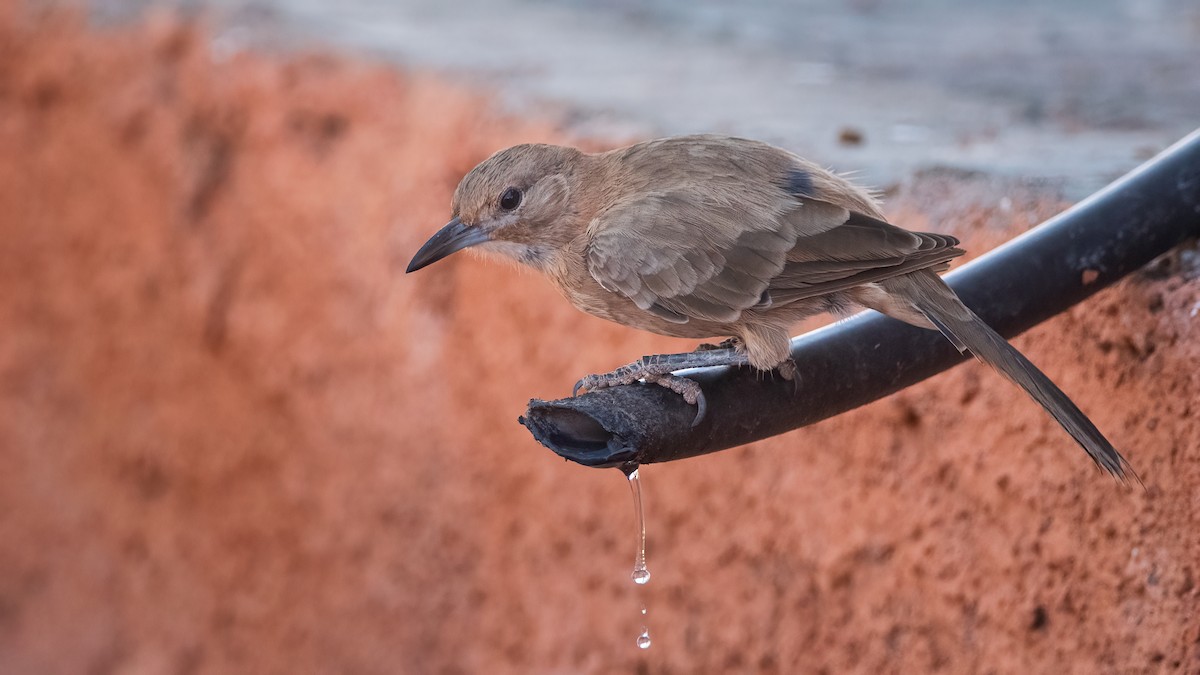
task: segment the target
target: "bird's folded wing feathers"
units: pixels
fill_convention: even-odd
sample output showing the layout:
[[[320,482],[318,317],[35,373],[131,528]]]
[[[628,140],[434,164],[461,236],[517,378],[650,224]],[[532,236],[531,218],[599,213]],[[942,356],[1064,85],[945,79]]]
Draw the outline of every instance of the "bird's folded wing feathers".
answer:
[[[768,293],[776,305],[828,294],[922,269],[931,268],[940,271],[948,261],[965,253],[957,247],[958,240],[948,235],[912,232],[863,214],[851,213],[849,219],[841,226],[801,240],[788,256],[788,261],[769,286]]]
[[[591,224],[587,260],[589,272],[605,289],[628,296],[638,307],[677,324],[696,319],[718,322],[735,322],[745,310],[816,296],[941,263],[961,253],[951,237],[913,233],[819,200],[799,200],[783,195],[771,205],[744,208],[746,203],[761,203],[769,200],[737,200],[743,208],[732,207],[733,200],[721,200],[719,195],[670,192],[641,195],[638,199],[609,209]]]
[[[846,218],[846,210],[828,205],[814,206],[813,212],[796,224],[780,227],[786,212],[796,209],[799,203],[780,192],[775,199],[742,200],[740,204],[753,203],[751,208],[733,206],[738,200],[721,198],[719,194],[678,191],[646,194],[606,211],[591,224],[587,260],[589,272],[604,288],[628,296],[640,308],[679,323],[697,319],[719,322],[735,321],[745,309],[764,303],[767,287],[782,270],[803,229],[814,231],[829,226],[829,219]]]

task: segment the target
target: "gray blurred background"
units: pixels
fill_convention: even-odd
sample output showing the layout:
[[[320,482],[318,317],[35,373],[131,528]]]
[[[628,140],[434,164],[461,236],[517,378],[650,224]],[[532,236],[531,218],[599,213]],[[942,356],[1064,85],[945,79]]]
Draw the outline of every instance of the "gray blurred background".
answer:
[[[862,0],[757,0],[735,3],[712,0],[340,0],[211,0],[178,5],[211,16],[219,49],[329,47],[466,78],[499,94],[513,112],[555,116],[579,132],[621,137],[712,131],[752,136],[781,144],[841,171],[857,170],[865,182],[884,187],[915,170],[936,166],[1058,182],[1068,197],[1080,198],[1196,127],[1200,110],[1200,5],[1192,0],[1071,0],[1049,3],[1026,0],[977,0],[970,2]],[[151,5],[142,0],[105,0],[92,5],[100,21],[122,21]]]

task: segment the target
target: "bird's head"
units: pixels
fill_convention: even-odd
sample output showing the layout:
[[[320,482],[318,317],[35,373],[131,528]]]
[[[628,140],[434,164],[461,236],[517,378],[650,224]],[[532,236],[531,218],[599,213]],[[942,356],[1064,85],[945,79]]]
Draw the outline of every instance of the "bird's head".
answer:
[[[419,249],[406,270],[413,272],[468,247],[499,254],[538,268],[577,235],[573,222],[570,196],[578,163],[583,153],[573,148],[540,144],[524,144],[500,151],[478,165],[463,178],[454,193],[451,220]]]

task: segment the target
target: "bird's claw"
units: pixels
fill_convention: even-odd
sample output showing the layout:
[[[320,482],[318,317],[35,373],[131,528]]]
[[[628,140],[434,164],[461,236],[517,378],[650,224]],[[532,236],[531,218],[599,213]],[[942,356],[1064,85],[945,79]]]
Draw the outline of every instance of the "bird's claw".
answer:
[[[592,375],[588,375],[576,382],[573,387],[571,396],[574,397],[578,396],[581,390],[590,390],[594,387],[588,385],[588,381],[596,376]]]
[[[712,351],[730,349],[740,349],[742,345],[742,340],[737,337],[731,337],[717,344],[709,343],[702,343],[698,345],[695,351],[697,352]]]
[[[655,379],[654,383],[664,387],[678,394],[688,403],[697,407],[697,412],[690,426],[694,428],[699,425],[706,415],[707,405],[706,398],[698,382],[679,376],[668,374]]]
[[[697,412],[691,424],[694,428],[706,417],[707,403],[701,387],[697,382],[664,370],[670,366],[644,359],[609,373],[588,375],[577,381],[572,390],[572,397],[576,396],[582,391],[594,391],[615,386],[631,384],[642,378],[648,383],[659,385],[678,394],[689,404],[697,406]]]
[[[777,371],[784,380],[792,383],[793,387],[793,394],[798,394],[800,387],[800,380],[799,369],[794,359],[789,358],[777,367]]]

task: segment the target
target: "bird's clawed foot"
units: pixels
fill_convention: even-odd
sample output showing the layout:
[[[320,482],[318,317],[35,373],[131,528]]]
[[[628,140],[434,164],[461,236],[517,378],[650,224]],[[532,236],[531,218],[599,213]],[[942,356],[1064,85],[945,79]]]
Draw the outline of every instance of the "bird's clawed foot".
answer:
[[[641,380],[664,387],[682,396],[687,403],[697,406],[697,413],[692,423],[693,428],[703,420],[707,411],[707,403],[700,385],[693,380],[673,374],[674,371],[692,368],[725,365],[748,365],[747,357],[731,347],[714,347],[689,353],[643,356],[639,361],[628,364],[608,373],[588,375],[577,382],[571,395],[576,395],[582,390],[592,391],[615,386],[628,385]]]
[[[651,382],[668,389],[678,394],[688,403],[697,407],[697,411],[691,426],[695,427],[705,418],[707,410],[707,402],[700,385],[696,381],[672,374],[666,374],[652,380],[647,378],[647,382]]]
[[[794,359],[788,358],[777,367],[777,371],[784,380],[793,383],[793,394],[798,393],[800,384],[799,369]]]
[[[700,352],[722,350],[740,350],[742,346],[742,340],[738,337],[731,337],[717,344],[707,343],[702,343],[698,345],[695,351]]]

